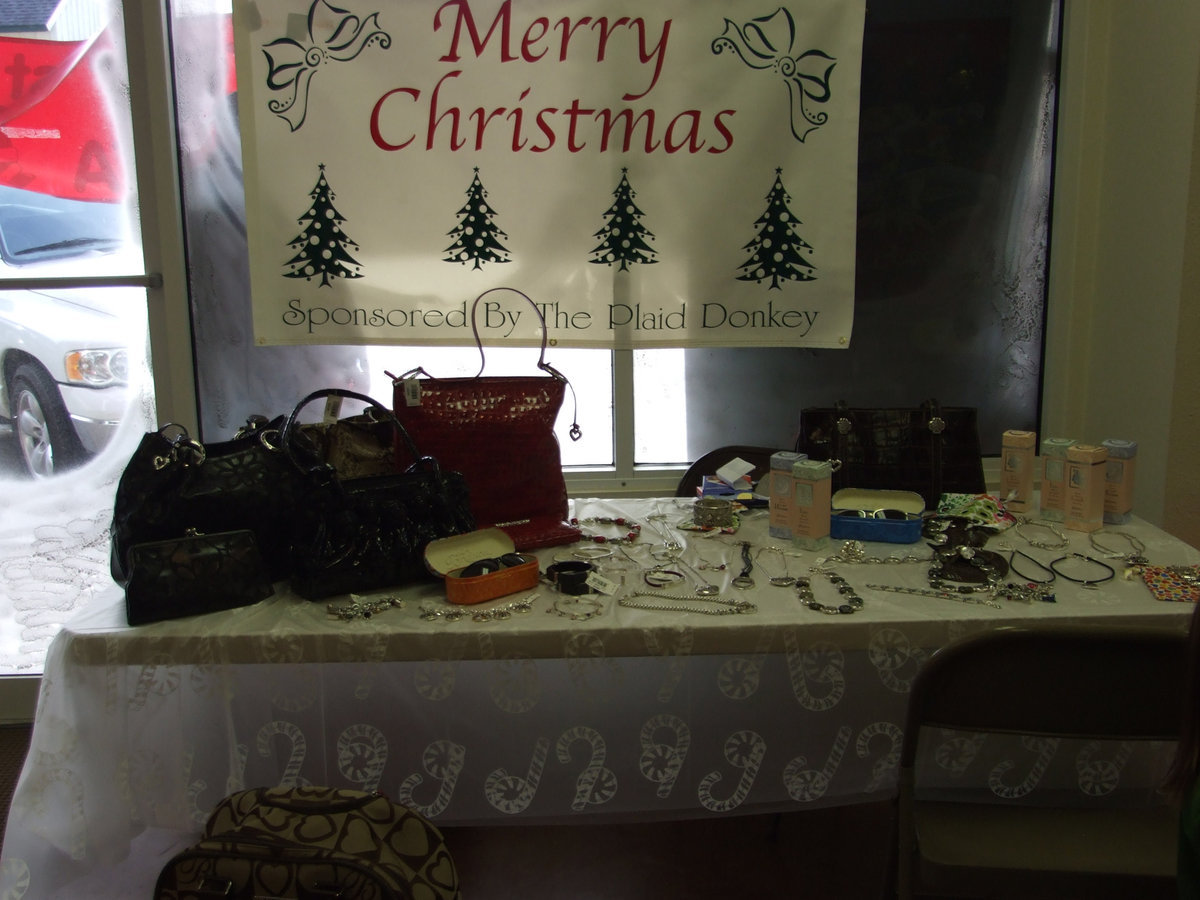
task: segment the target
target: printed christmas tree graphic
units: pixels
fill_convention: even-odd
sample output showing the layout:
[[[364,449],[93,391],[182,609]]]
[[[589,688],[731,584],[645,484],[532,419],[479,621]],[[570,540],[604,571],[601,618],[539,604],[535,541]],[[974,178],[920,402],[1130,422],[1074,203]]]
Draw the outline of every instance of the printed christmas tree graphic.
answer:
[[[803,223],[787,207],[791,199],[782,182],[781,169],[777,168],[775,182],[767,196],[768,206],[755,223],[759,233],[741,249],[752,251],[749,259],[739,267],[737,280],[761,282],[770,277],[770,289],[779,289],[781,280],[808,281],[817,279],[811,271],[815,266],[805,258],[813,254],[813,248],[795,233],[794,227]]]
[[[627,169],[623,168],[620,182],[613,193],[615,200],[604,213],[605,225],[593,235],[601,239],[601,243],[591,251],[593,258],[588,262],[611,265],[619,262],[619,271],[628,271],[630,263],[654,264],[656,252],[645,241],[645,236],[653,241],[654,235],[645,228],[640,221],[644,214],[634,202],[635,193],[627,177]]]
[[[473,181],[467,191],[468,202],[457,212],[459,224],[447,234],[456,240],[444,251],[448,254],[443,260],[447,262],[456,262],[464,265],[473,261],[473,269],[480,269],[485,262],[507,263],[509,252],[497,239],[509,237],[493,221],[496,212],[487,202],[487,192],[480,181],[478,168],[475,168]]]
[[[322,162],[318,179],[310,194],[312,203],[308,211],[297,220],[302,226],[302,231],[288,242],[298,252],[283,265],[291,270],[284,273],[284,277],[312,279],[319,274],[321,278],[320,286],[331,286],[330,278],[361,278],[360,265],[350,254],[346,248],[361,249],[341,228],[345,220],[333,205],[334,194],[325,177],[325,166]]]

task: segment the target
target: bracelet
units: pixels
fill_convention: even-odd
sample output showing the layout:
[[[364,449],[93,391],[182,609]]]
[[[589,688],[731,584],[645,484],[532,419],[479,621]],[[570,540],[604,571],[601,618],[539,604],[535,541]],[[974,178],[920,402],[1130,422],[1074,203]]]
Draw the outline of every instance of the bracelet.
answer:
[[[1055,559],[1049,565],[1049,569],[1066,580],[1088,587],[1104,583],[1114,578],[1115,570],[1105,563],[1095,558],[1079,552],[1074,552]],[[1102,577],[1094,579],[1086,579],[1076,578],[1066,574],[1057,567],[1059,563],[1074,558],[1081,559],[1104,569],[1108,573]]]
[[[836,589],[845,601],[835,606],[823,604],[816,600],[812,587],[811,578],[806,577],[796,578],[796,593],[801,604],[812,610],[832,615],[843,614],[851,614],[863,608],[863,602],[861,598],[840,574],[833,572],[813,569],[812,575],[824,575]]]
[[[554,586],[559,593],[571,595],[580,595],[593,592],[587,581],[593,570],[592,564],[585,561],[571,560],[554,563],[547,567],[545,575],[550,584]]]
[[[926,589],[895,585],[867,584],[867,589],[886,591],[911,595],[932,597],[964,603],[984,605],[997,609],[1004,608],[993,599],[982,597],[976,597],[970,592],[961,592],[953,590]]]
[[[663,587],[683,580],[684,576],[681,572],[660,567],[656,567],[646,571],[643,577],[646,584],[652,587]]]
[[[686,596],[677,596],[663,593],[642,591],[632,593],[619,599],[618,604],[623,607],[648,611],[693,613],[717,616],[753,613],[757,611],[756,605],[748,601],[696,595]]]
[[[575,621],[584,621],[600,616],[603,611],[603,604],[598,598],[585,596],[577,596],[569,601],[565,601],[561,598],[556,598],[546,612]],[[571,610],[567,607],[576,607]]]
[[[327,604],[327,613],[331,616],[343,621],[350,621],[356,619],[370,619],[372,616],[392,608],[404,609],[405,603],[401,598],[394,596],[388,596],[375,600],[365,600],[355,594],[350,594],[350,603],[340,604]]]

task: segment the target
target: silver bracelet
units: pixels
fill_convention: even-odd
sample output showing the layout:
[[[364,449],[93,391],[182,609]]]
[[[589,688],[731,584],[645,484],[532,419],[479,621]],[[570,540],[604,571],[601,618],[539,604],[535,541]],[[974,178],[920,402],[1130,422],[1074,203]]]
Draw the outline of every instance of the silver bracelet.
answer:
[[[394,596],[388,596],[373,600],[364,600],[359,595],[351,594],[349,603],[341,604],[327,604],[326,608],[329,615],[343,621],[349,621],[357,619],[370,619],[375,615],[392,608],[403,609],[405,604],[401,598]]]
[[[945,590],[915,588],[895,585],[867,584],[868,589],[931,597],[965,603],[983,605],[998,609],[1004,608],[998,602],[983,596],[972,593],[962,593]]]
[[[575,621],[586,621],[599,616],[603,613],[603,604],[597,597],[588,595],[574,595],[569,598],[561,596],[556,598],[546,612]]]
[[[705,615],[720,615],[749,614],[757,611],[757,606],[749,601],[729,599],[694,594],[681,596],[656,592],[636,591],[620,598],[618,604],[623,607],[649,611],[674,612],[693,612]],[[650,598],[647,600],[640,600],[636,598]]]

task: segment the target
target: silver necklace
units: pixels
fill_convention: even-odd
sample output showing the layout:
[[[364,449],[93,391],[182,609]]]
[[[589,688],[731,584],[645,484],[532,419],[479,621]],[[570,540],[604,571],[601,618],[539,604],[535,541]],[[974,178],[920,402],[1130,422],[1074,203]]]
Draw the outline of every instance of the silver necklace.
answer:
[[[1044,520],[1035,521],[1025,520],[1014,526],[1015,533],[1025,540],[1032,546],[1046,550],[1059,550],[1067,548],[1070,544],[1070,539],[1064,531],[1052,523]],[[1051,532],[1057,539],[1056,541],[1034,538],[1025,533],[1025,528],[1039,528]]]
[[[1120,531],[1100,531],[1089,533],[1089,540],[1093,548],[1103,556],[1110,559],[1121,559],[1129,566],[1141,566],[1148,565],[1149,561],[1145,554],[1145,544],[1129,533]],[[1097,539],[1100,535],[1118,537],[1127,542],[1128,546],[1128,552],[1113,549]]]

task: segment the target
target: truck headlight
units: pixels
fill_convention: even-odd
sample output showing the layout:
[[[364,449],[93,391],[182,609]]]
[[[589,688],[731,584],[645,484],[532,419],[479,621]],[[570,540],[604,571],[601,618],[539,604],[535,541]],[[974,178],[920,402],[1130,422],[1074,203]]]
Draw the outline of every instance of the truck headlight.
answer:
[[[72,351],[65,356],[65,367],[68,381],[93,386],[105,386],[128,383],[128,351],[122,349],[96,349]]]

